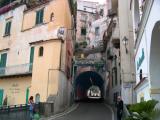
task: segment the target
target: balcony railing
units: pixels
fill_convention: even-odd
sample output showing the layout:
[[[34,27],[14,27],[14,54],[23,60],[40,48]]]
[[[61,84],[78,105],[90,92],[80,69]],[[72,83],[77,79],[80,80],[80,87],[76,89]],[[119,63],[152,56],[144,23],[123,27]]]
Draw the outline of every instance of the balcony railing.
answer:
[[[32,73],[32,65],[34,64],[31,63],[27,63],[29,64],[23,64],[14,66],[10,66],[2,68],[0,68],[0,77],[5,76],[17,75],[30,74]]]

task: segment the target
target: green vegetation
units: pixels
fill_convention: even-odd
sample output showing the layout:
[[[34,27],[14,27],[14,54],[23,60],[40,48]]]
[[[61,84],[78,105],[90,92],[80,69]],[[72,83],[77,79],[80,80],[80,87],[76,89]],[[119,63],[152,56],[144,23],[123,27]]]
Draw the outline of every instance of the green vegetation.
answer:
[[[156,109],[155,107],[158,103],[158,101],[152,100],[148,100],[150,101],[146,101],[132,105],[129,107],[129,110],[131,114],[131,116],[130,116],[125,120],[155,120],[160,117],[160,110]]]

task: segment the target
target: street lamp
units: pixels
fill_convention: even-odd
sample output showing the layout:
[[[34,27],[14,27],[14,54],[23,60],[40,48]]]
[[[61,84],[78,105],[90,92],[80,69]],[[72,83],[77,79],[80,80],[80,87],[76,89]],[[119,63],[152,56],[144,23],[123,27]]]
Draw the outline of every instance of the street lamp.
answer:
[[[126,53],[127,54],[128,54],[127,43],[128,45],[128,40],[126,36],[122,39],[123,44],[125,45]]]

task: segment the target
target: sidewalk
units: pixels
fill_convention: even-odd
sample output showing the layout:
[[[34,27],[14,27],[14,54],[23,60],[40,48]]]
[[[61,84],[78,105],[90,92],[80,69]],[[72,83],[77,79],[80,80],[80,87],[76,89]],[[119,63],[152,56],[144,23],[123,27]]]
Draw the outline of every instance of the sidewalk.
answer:
[[[75,110],[75,108],[76,110],[79,105],[80,104],[78,104],[73,104],[72,106],[67,109],[63,112],[59,113],[49,117],[43,117],[39,120],[52,120],[59,117],[63,116]]]

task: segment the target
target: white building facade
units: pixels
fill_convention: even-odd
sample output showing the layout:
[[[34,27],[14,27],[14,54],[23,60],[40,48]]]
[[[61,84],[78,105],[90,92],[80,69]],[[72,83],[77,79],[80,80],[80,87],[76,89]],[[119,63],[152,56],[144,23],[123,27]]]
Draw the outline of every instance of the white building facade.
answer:
[[[159,74],[160,76],[160,63],[159,65],[160,57],[160,51],[159,47],[160,41],[159,42],[160,34],[160,14],[157,13],[160,9],[160,1],[158,0],[154,0],[142,1],[141,5],[138,1],[134,0],[132,4],[133,15],[135,32],[135,57],[136,77],[136,85],[135,90],[137,94],[137,102],[146,101],[152,99],[160,100],[160,88],[159,83],[160,79]],[[140,4],[142,9],[143,7],[142,16],[141,15],[141,10],[139,16],[138,15],[137,7],[140,6]]]

